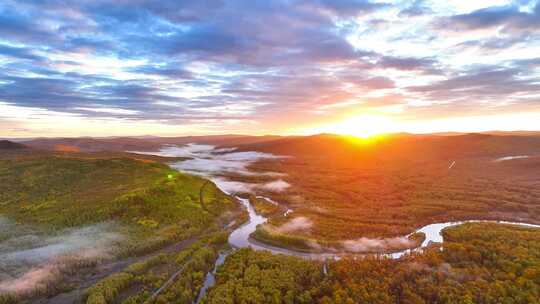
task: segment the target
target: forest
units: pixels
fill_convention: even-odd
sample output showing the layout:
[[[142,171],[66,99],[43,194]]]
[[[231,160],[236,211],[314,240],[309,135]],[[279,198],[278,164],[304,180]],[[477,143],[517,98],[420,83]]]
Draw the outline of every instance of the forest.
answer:
[[[180,255],[170,255],[181,250],[191,265],[185,267],[203,271],[213,266],[214,258],[226,237],[217,237],[216,233],[227,233],[222,228],[236,220],[239,225],[243,219],[243,213],[236,201],[222,192],[213,184],[201,178],[180,173],[159,162],[105,154],[93,155],[37,152],[0,156],[0,225],[7,225],[0,232],[0,281],[7,280],[0,287],[0,303],[14,303],[78,291],[89,287],[88,283],[110,273],[114,276],[105,281],[104,286],[124,286],[126,279],[151,281],[138,275],[150,266],[161,265],[159,278],[167,276],[169,271],[184,263]],[[119,287],[106,288],[104,299],[110,299],[109,290],[115,290]],[[43,278],[33,279],[32,273],[46,273]],[[101,296],[93,295],[88,300],[100,302]],[[220,239],[219,245],[206,245],[216,238]],[[131,264],[131,270],[115,273]],[[36,285],[31,290],[25,288],[32,284]],[[13,292],[2,292],[5,287]],[[82,297],[73,295],[74,300]]]
[[[206,179],[172,170],[165,162],[183,160],[116,152],[49,152],[33,150],[24,152],[0,154],[0,270],[0,304],[49,302],[101,304],[120,303],[193,303],[197,301],[209,272],[215,267],[218,256],[227,255],[224,264],[217,267],[216,284],[210,287],[200,303],[540,303],[540,230],[490,223],[471,223],[444,230],[444,245],[433,243],[424,250],[396,259],[376,254],[379,250],[367,251],[368,255],[350,255],[344,252],[338,260],[314,260],[231,247],[227,240],[230,233],[246,221],[246,214],[237,200]],[[363,236],[378,238],[407,235],[420,225],[456,219],[518,219],[534,224],[540,216],[538,183],[534,173],[539,160],[535,157],[495,163],[491,157],[460,158],[450,167],[447,159],[430,158],[407,162],[400,160],[344,162],[331,162],[330,158],[305,156],[256,161],[248,167],[255,172],[279,172],[278,177],[291,185],[280,192],[261,189],[251,193],[234,193],[251,201],[256,212],[269,218],[269,222],[259,226],[251,236],[252,240],[307,252],[343,248],[343,240]],[[276,175],[238,174],[228,172],[217,176],[249,184],[276,180]],[[16,259],[65,247],[78,249],[60,253],[40,264]],[[47,273],[46,279],[32,282],[33,290],[8,288],[6,281],[19,288],[28,283],[24,274]],[[425,238],[421,232],[410,236],[409,248],[415,247]],[[402,248],[385,247],[383,251],[395,251]]]
[[[200,188],[206,181],[200,178],[183,174],[157,162],[136,160],[132,158],[100,157],[85,158],[70,154],[69,156],[53,155],[34,156],[29,158],[0,160],[0,212],[6,216],[26,224],[34,224],[53,230],[111,220],[117,220],[143,232],[150,232],[173,224],[178,225],[179,220],[191,221],[188,226],[192,227],[205,225],[215,216],[211,213],[219,214],[228,208],[237,208],[236,203],[213,185],[205,187],[204,196],[205,205],[203,211],[200,202]]]
[[[206,273],[211,270],[217,257],[219,251],[225,248],[227,244],[227,234],[217,233],[204,237],[180,252],[162,253],[140,262],[132,264],[128,267],[101,280],[85,291],[86,304],[95,304],[118,303],[132,304],[149,302],[154,303],[191,303],[196,300],[199,291],[202,286]],[[162,292],[157,292],[161,288]]]
[[[425,303],[469,303],[490,304],[502,303],[523,304],[540,303],[540,234],[538,230],[498,224],[476,223],[454,227],[444,231],[445,246],[433,245],[423,253],[413,254],[398,260],[377,256],[367,256],[363,258],[345,258],[335,261],[315,261],[243,249],[230,256],[218,271],[216,285],[204,300],[207,304],[226,303],[377,303],[383,304],[394,303],[418,304]]]
[[[0,0],[0,304],[540,304],[540,0],[6,0]]]
[[[270,171],[284,173],[283,180],[291,185],[286,191],[261,193],[295,211],[293,217],[307,217],[313,224],[311,228],[295,232],[295,235],[325,241],[358,237],[390,237],[407,235],[420,227],[431,223],[472,219],[523,221],[540,224],[540,189],[537,177],[540,158],[535,157],[498,162],[493,154],[479,155],[458,154],[460,158],[452,158],[446,154],[399,154],[394,152],[386,158],[385,149],[374,146],[374,151],[380,151],[382,155],[361,150],[356,158],[339,158],[323,149],[315,156],[308,153],[298,153],[292,157],[276,160],[262,160],[252,165],[251,170],[259,172]],[[278,215],[270,217],[269,224],[277,228],[290,219]],[[263,180],[267,177],[239,176],[228,175],[232,180],[253,182],[257,179]],[[391,139],[389,143],[383,145],[395,144]]]

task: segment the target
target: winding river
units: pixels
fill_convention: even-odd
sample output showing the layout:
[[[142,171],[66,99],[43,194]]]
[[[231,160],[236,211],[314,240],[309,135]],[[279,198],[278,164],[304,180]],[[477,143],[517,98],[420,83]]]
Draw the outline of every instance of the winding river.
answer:
[[[251,175],[261,174],[270,176],[279,174],[271,172],[257,173],[248,171],[248,165],[258,160],[267,158],[279,158],[280,156],[258,152],[236,152],[232,149],[217,149],[213,146],[207,145],[189,144],[183,147],[167,146],[159,152],[137,152],[135,153],[154,154],[164,156],[185,156],[191,159],[171,164],[173,168],[187,173],[199,175],[209,179],[224,192],[231,195],[236,192],[249,192],[260,187],[260,185],[231,181],[219,176],[221,172],[230,172]],[[329,259],[338,259],[344,254],[334,252],[312,253],[302,252],[261,243],[249,237],[256,230],[257,226],[267,222],[267,218],[257,213],[247,198],[236,197],[241,204],[245,207],[249,215],[248,221],[234,230],[230,235],[228,241],[232,248],[245,248],[249,247],[255,250],[264,250],[279,254],[285,254],[310,259],[324,260]],[[415,233],[424,233],[425,239],[418,247],[396,252],[378,254],[393,259],[398,259],[409,253],[420,251],[431,243],[443,243],[442,230],[467,223],[488,222],[536,228],[540,228],[540,225],[521,222],[482,220],[469,220],[465,221],[459,221],[429,224],[404,237],[408,237]],[[213,271],[209,272],[197,300],[197,304],[206,293],[207,289],[213,285],[215,280],[214,275],[217,267],[224,262],[225,258],[230,252],[220,254]],[[525,156],[502,157],[495,161],[502,161],[521,158]],[[280,204],[266,197],[262,197],[274,204]],[[288,209],[283,216],[290,214],[294,210]],[[357,253],[356,257],[364,254]]]
[[[231,195],[237,192],[252,192],[265,186],[264,185],[232,181],[222,177],[222,173],[232,173],[250,176],[261,175],[278,177],[283,174],[272,172],[253,172],[249,170],[249,165],[262,159],[277,159],[286,157],[266,153],[251,151],[236,152],[234,148],[220,149],[210,145],[192,144],[181,146],[169,145],[164,147],[158,152],[134,152],[136,153],[160,155],[166,157],[185,157],[189,159],[170,164],[173,168],[186,173],[202,176],[211,180],[224,192]],[[266,223],[268,219],[257,213],[247,198],[236,197],[241,204],[245,207],[249,215],[249,220],[231,233],[229,239],[230,245],[234,248],[243,248],[250,247],[255,250],[266,250],[276,253],[298,256],[303,258],[318,259],[339,258],[343,253],[330,252],[316,253],[307,253],[261,243],[250,238],[258,225]],[[408,253],[421,250],[433,242],[442,243],[443,239],[441,231],[446,228],[473,222],[492,222],[538,228],[540,225],[518,222],[473,220],[429,224],[404,237],[408,237],[414,233],[425,233],[425,239],[419,247],[396,252],[380,254],[388,257],[396,259]],[[500,157],[494,161],[503,161],[527,157],[525,155]],[[274,204],[279,205],[279,203],[267,197],[261,197]],[[288,216],[293,210],[287,209],[283,216]],[[285,181],[279,180],[283,184],[288,185]]]
[[[236,197],[246,209],[249,215],[249,220],[231,233],[228,240],[232,248],[249,248],[260,251],[269,251],[273,253],[289,255],[310,259],[320,260],[333,259],[339,259],[342,254],[332,252],[320,253],[308,253],[264,244],[253,240],[250,236],[256,229],[258,225],[266,223],[268,219],[261,215],[257,214],[254,208],[248,200],[240,197]],[[443,243],[442,230],[467,223],[473,223],[482,222],[506,224],[535,228],[540,228],[540,225],[518,222],[501,221],[479,220],[469,220],[465,221],[460,221],[430,224],[422,227],[407,236],[407,237],[415,233],[425,233],[425,238],[419,247],[396,252],[380,254],[382,256],[394,259],[398,259],[407,254],[420,251],[431,243]],[[223,264],[226,258],[230,252],[220,253],[215,265],[213,271],[207,273],[203,287],[200,292],[195,303],[199,303],[201,299],[205,296],[208,289],[215,284],[215,273],[219,265]],[[323,271],[327,274],[326,262]],[[356,256],[362,256],[362,254],[356,254]],[[219,188],[219,181],[217,184]]]
[[[322,253],[309,253],[297,251],[265,244],[253,240],[250,236],[256,229],[258,225],[267,222],[267,218],[258,214],[248,200],[238,197],[239,201],[244,205],[249,215],[249,221],[235,230],[230,234],[229,241],[230,245],[235,248],[244,248],[249,247],[255,250],[266,250],[274,253],[292,255],[305,258],[322,260],[327,259],[338,259],[343,253],[328,252]],[[414,232],[406,236],[407,237],[415,233],[424,233],[425,238],[419,247],[396,252],[380,254],[391,258],[396,259],[400,258],[404,255],[415,251],[419,251],[426,247],[431,243],[443,243],[442,230],[467,223],[477,223],[481,222],[506,224],[534,228],[540,228],[540,225],[519,222],[484,220],[469,220],[465,221],[459,221],[429,224],[418,229]]]

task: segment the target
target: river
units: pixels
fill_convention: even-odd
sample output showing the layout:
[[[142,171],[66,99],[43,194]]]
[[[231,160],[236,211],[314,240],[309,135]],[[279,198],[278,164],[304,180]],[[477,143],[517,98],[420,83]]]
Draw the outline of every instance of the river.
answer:
[[[238,173],[248,175],[255,175],[260,174],[270,176],[279,176],[279,173],[269,172],[258,173],[249,171],[248,165],[262,159],[276,159],[282,157],[266,153],[256,152],[236,152],[232,149],[217,149],[213,146],[190,144],[182,147],[168,146],[158,152],[136,152],[147,154],[155,154],[163,156],[187,156],[191,159],[171,164],[172,167],[187,173],[199,175],[209,179],[225,193],[232,195],[236,192],[251,192],[261,185],[232,181],[220,177],[220,173]],[[230,235],[228,240],[230,245],[235,249],[248,247],[254,250],[264,250],[279,254],[291,255],[304,258],[321,260],[332,259],[339,259],[344,253],[329,252],[315,253],[307,253],[265,244],[253,240],[250,236],[260,224],[266,223],[268,219],[255,211],[249,200],[241,197],[235,197],[245,207],[249,215],[248,221],[233,231]],[[459,221],[429,224],[404,237],[408,237],[415,233],[423,233],[426,239],[416,248],[395,252],[384,253],[378,254],[389,258],[397,259],[408,253],[420,251],[431,243],[443,243],[442,230],[467,223],[482,222],[499,223],[536,228],[540,228],[540,225],[521,222],[478,220],[469,220],[465,221]],[[204,284],[197,298],[197,303],[203,298],[207,291],[215,282],[214,274],[218,266],[222,264],[229,252],[220,254],[212,271],[207,274]],[[503,157],[495,161],[500,161],[521,158],[525,156]],[[275,204],[280,204],[267,197],[262,197]],[[284,215],[290,214],[294,210],[288,209]],[[357,257],[364,254],[356,254]]]
[[[247,199],[238,198],[240,202],[244,205],[249,215],[249,221],[232,232],[229,238],[229,244],[234,248],[244,248],[249,247],[255,250],[267,250],[274,253],[291,255],[305,258],[325,260],[326,259],[336,259],[343,255],[343,252],[339,253],[332,252],[316,253],[307,253],[269,245],[253,240],[250,236],[256,229],[258,225],[267,222],[267,218],[261,215],[257,214],[254,208]],[[391,253],[382,253],[381,255],[396,259],[400,258],[404,255],[412,252],[421,250],[426,247],[431,243],[443,243],[442,230],[467,223],[476,223],[480,222],[505,224],[536,228],[540,228],[540,225],[521,222],[500,221],[486,220],[469,220],[465,221],[458,221],[439,223],[435,223],[424,226],[404,237],[408,237],[416,233],[423,233],[425,238],[419,247]]]

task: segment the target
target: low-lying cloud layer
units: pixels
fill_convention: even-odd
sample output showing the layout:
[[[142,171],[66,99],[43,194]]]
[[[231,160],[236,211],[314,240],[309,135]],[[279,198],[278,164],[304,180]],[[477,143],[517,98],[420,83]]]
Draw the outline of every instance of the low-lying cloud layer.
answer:
[[[190,159],[172,164],[172,167],[182,171],[198,175],[209,176],[224,173],[232,173],[250,176],[255,175],[280,176],[280,173],[272,172],[252,172],[246,168],[251,164],[262,159],[275,159],[284,158],[281,156],[277,156],[267,153],[252,151],[235,152],[236,148],[216,148],[211,145],[207,145],[190,143],[182,146],[167,146],[163,148],[158,152],[134,152],[144,154],[152,154],[167,157],[188,157]]]
[[[250,165],[260,160],[269,159],[275,160],[284,158],[287,156],[277,156],[269,153],[265,153],[254,151],[238,151],[234,148],[217,148],[211,145],[204,145],[191,143],[183,146],[166,146],[158,152],[136,152],[134,153],[151,154],[169,157],[188,157],[189,159],[172,163],[171,167],[184,172],[205,177],[211,179],[223,191],[229,193],[248,192],[254,192],[258,190],[273,192],[283,192],[291,185],[285,181],[279,179],[262,184],[234,181],[224,176],[230,174],[236,174],[249,176],[281,177],[285,175],[277,172],[255,172],[248,169]]]
[[[257,187],[261,189],[272,192],[282,192],[284,191],[291,186],[290,184],[283,180],[280,179],[278,180],[266,183]]]
[[[0,281],[0,292],[11,293],[23,294],[36,289],[40,289],[43,287],[45,287],[52,282],[57,280],[60,276],[59,268],[56,263],[45,265],[39,267],[33,268],[25,273],[21,276],[14,279],[9,279],[4,281]]]
[[[406,237],[401,237],[378,239],[374,239],[362,237],[358,239],[352,240],[347,240],[342,242],[343,247],[346,251],[351,252],[357,253],[370,252],[379,252],[391,250],[397,250],[410,248],[414,246],[415,242],[411,240]]]
[[[300,231],[305,230],[307,230],[313,227],[313,223],[310,219],[306,217],[301,216],[299,217],[295,217],[295,218],[276,228],[276,231],[282,233],[287,233]]]
[[[220,177],[212,177],[211,180],[224,192],[229,194],[238,193],[251,193],[257,185],[252,183],[241,182],[228,180],[228,179]]]
[[[61,272],[80,261],[98,260],[110,257],[117,245],[124,239],[113,224],[98,224],[81,228],[68,230],[58,235],[49,237],[38,234],[20,234],[4,240],[0,242],[0,292],[10,292],[25,293],[58,279]],[[11,229],[18,229],[17,225],[11,225]]]

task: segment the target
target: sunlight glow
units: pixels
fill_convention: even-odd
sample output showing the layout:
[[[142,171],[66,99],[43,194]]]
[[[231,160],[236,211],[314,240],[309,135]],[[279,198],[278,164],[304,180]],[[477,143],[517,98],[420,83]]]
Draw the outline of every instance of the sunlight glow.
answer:
[[[420,134],[444,132],[484,132],[496,130],[503,131],[533,130],[540,120],[540,112],[529,112],[527,113],[516,113],[500,115],[473,116],[461,117],[450,117],[437,119],[419,120],[413,118],[379,115],[364,114],[347,118],[341,121],[330,123],[295,131],[294,134],[308,134],[329,133],[347,135],[363,138],[369,138],[383,134],[404,132]]]
[[[331,133],[347,135],[364,138],[372,137],[372,136],[396,131],[396,124],[389,117],[378,115],[357,115],[340,122],[315,128],[308,131],[310,133]]]

